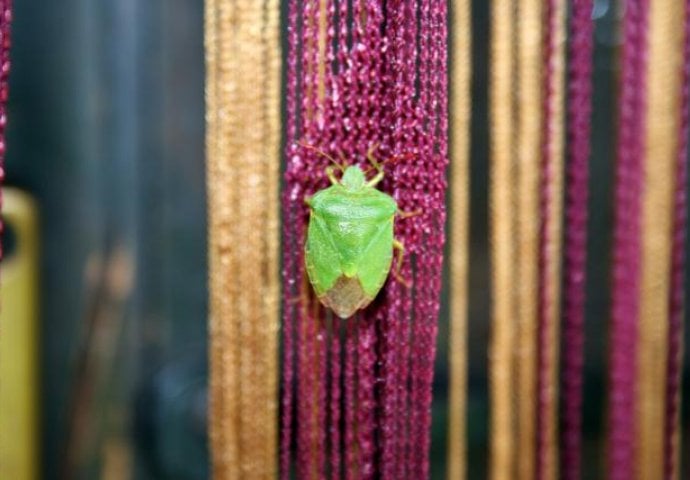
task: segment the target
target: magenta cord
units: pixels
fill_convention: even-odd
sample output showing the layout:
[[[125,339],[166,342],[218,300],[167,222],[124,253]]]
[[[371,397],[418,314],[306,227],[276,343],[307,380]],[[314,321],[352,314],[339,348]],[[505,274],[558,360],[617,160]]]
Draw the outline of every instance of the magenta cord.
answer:
[[[646,87],[645,82],[647,47],[648,0],[627,0],[625,4],[625,15],[623,21],[623,32],[624,38],[621,57],[621,79],[619,105],[619,127],[616,159],[615,212],[614,226],[612,311],[609,348],[608,449],[607,471],[609,480],[626,480],[634,477],[635,397],[636,389],[637,337],[639,310],[641,236],[641,198],[643,175],[644,129],[646,113],[645,98]]]
[[[563,480],[579,480],[581,476],[582,399],[583,375],[586,265],[587,240],[589,160],[590,154],[590,129],[592,102],[593,22],[591,16],[592,0],[574,0],[569,27],[570,32],[568,74],[567,125],[566,210],[564,273],[563,336],[562,426],[561,439],[561,472]]]

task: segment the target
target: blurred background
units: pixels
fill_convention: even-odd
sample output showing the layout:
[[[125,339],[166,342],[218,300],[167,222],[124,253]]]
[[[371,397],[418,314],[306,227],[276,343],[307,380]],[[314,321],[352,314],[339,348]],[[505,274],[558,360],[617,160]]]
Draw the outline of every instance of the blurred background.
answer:
[[[12,145],[7,161],[7,185],[23,189],[37,200],[40,231],[40,308],[38,328],[41,462],[44,479],[207,479],[205,390],[206,386],[206,260],[205,231],[203,2],[186,0],[45,0],[34,2],[15,2],[8,143]]]
[[[203,1],[199,0],[36,0],[15,3],[6,185],[21,189],[35,199],[39,233],[37,298],[40,306],[37,324],[25,342],[35,342],[38,354],[39,435],[41,479],[208,479],[206,428],[206,325],[207,317],[204,105]],[[617,16],[609,0],[596,0],[593,14],[596,19],[595,89],[588,289],[585,400],[585,479],[602,478],[610,231],[615,83],[616,76]],[[472,249],[470,306],[469,478],[485,478],[488,426],[486,362],[489,316],[487,228],[488,124],[487,113],[488,1],[474,2],[474,101],[472,127]],[[435,387],[432,456],[432,478],[443,478],[445,461],[447,307],[443,307]],[[9,262],[22,241],[11,221],[5,239]],[[690,439],[688,416],[685,411],[685,431]]]

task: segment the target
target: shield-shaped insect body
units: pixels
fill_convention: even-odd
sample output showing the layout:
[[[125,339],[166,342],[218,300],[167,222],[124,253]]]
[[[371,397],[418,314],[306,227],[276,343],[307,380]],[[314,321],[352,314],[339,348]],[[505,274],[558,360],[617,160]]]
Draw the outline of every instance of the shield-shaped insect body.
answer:
[[[339,182],[334,176],[331,168],[328,172],[332,185],[318,192],[306,201],[311,209],[305,249],[306,266],[310,281],[319,300],[342,318],[348,318],[356,311],[365,307],[374,299],[382,287],[391,269],[394,248],[402,246],[394,240],[393,225],[398,208],[395,199],[374,187],[383,177],[382,171],[368,182],[364,173],[358,166],[348,166]]]

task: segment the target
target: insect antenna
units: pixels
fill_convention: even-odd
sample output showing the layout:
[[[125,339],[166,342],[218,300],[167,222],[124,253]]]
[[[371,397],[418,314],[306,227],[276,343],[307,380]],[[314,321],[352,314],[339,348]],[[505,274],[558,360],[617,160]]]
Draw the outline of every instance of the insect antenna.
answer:
[[[344,154],[341,149],[338,152],[338,156],[342,163],[340,164],[344,167],[347,167],[348,163],[347,159],[346,159]]]
[[[363,171],[365,174],[369,174],[375,168],[378,172],[382,171],[384,165],[391,163],[395,163],[402,160],[412,159],[418,156],[414,153],[403,153],[388,158],[380,162],[376,162],[372,155],[368,155],[368,159],[372,165],[372,166]]]
[[[343,163],[340,163],[330,155],[324,151],[315,146],[299,140],[298,144],[304,148],[311,150],[322,156],[326,158],[336,166],[341,172],[345,172],[345,163],[343,158]],[[341,160],[342,158],[342,152],[341,154]]]

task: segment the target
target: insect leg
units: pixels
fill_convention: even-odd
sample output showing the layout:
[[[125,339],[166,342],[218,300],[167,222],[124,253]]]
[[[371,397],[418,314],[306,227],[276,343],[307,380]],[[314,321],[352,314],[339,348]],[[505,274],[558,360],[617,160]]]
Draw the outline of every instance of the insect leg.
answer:
[[[384,176],[384,172],[378,172],[376,176],[371,179],[367,184],[368,187],[373,187],[375,186],[383,180]]]
[[[396,155],[382,161],[378,162],[374,156],[374,151],[378,148],[379,144],[375,144],[367,151],[367,158],[372,165],[372,166],[378,173],[368,184],[368,186],[374,186],[382,180],[384,176],[384,171],[383,166],[390,162],[395,162],[399,160],[417,158],[417,153],[408,153]],[[367,169],[364,174],[368,173],[371,169]]]
[[[379,144],[377,143],[371,146],[368,150],[366,156],[368,160],[372,165],[379,173],[383,173],[383,171],[382,164],[376,160],[375,156],[374,158],[374,153],[379,146]]]
[[[398,210],[397,214],[401,219],[405,219],[420,215],[423,213],[421,209],[415,209],[417,210],[410,211],[406,211]]]
[[[399,251],[395,269],[392,271],[394,278],[407,288],[411,288],[411,283],[407,280],[402,277],[401,272],[403,264],[405,252],[405,248],[403,243],[396,239],[393,239],[393,248]]]
[[[308,295],[304,292],[296,296],[286,299],[286,303],[290,304],[288,305],[293,305],[301,303],[303,304],[307,304],[308,300]]]
[[[367,153],[367,158],[372,165],[374,169],[378,172],[368,183],[367,181],[367,186],[372,187],[378,184],[384,177],[384,172],[381,163],[377,162],[374,156],[374,151],[378,148],[379,144],[373,144],[369,149]]]
[[[403,160],[413,159],[419,156],[415,153],[406,153],[395,155],[384,160],[378,163],[373,156],[373,153],[370,149],[370,154],[367,158],[375,169],[380,172],[383,171],[383,166],[389,163],[394,163]]]
[[[337,168],[334,166],[328,166],[325,171],[327,176],[331,183],[335,185],[340,183],[338,179],[336,178],[334,169]]]

